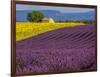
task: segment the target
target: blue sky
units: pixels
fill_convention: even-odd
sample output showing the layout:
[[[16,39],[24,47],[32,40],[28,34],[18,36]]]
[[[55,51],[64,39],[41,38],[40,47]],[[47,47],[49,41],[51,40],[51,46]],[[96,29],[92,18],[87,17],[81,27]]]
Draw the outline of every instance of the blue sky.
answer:
[[[17,12],[19,10],[35,10],[33,11],[40,10],[54,10],[59,11],[63,13],[74,13],[85,12],[94,11],[96,9],[88,8],[81,8],[67,7],[63,7],[49,6],[44,6],[38,5],[34,5],[20,4],[16,4],[16,8]]]

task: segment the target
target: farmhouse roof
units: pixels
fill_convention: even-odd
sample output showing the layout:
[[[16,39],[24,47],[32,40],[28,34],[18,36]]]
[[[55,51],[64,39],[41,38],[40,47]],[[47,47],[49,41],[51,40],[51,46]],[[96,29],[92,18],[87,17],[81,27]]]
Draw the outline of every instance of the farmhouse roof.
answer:
[[[49,18],[46,18],[46,17],[41,20],[49,20]]]

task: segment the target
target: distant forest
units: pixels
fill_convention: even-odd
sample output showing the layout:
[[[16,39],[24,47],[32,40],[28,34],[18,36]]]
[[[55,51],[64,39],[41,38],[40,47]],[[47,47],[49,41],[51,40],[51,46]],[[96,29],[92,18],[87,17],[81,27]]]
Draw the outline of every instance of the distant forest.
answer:
[[[65,21],[55,21],[58,22],[80,22],[86,24],[95,24],[97,22],[95,21],[83,21],[85,20],[81,21],[75,21],[71,20],[67,20]]]

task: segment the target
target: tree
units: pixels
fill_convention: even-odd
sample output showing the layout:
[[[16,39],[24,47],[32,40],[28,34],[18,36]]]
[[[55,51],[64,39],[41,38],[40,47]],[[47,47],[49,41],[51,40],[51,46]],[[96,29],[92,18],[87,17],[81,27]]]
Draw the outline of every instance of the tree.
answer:
[[[28,13],[27,17],[28,21],[33,22],[40,22],[44,17],[43,13],[39,11],[34,11],[29,13]]]

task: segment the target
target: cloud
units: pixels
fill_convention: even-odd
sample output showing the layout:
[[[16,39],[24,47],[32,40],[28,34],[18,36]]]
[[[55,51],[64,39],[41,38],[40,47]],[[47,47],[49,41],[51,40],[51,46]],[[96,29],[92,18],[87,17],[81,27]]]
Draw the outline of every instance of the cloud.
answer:
[[[95,9],[89,8],[83,8],[69,7],[63,7],[49,6],[44,6],[38,5],[34,5],[20,4],[16,4],[16,10],[54,10],[59,11],[63,13],[70,13],[74,12],[75,13],[82,12],[95,11]]]

